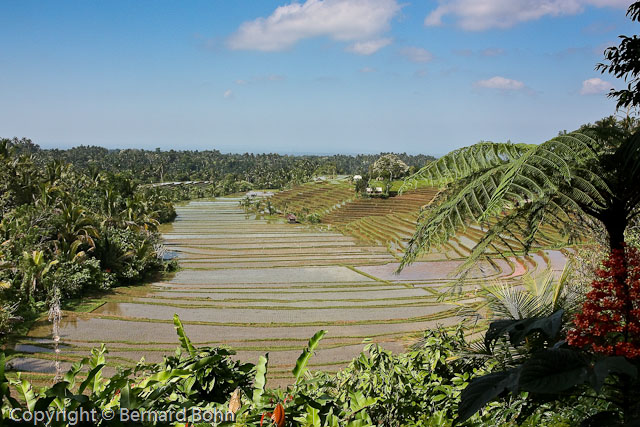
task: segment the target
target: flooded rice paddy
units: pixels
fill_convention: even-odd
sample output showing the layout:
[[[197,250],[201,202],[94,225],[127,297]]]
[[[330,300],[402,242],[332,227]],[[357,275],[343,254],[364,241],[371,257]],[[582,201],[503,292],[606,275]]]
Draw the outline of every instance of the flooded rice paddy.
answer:
[[[317,369],[334,371],[345,365],[363,349],[363,339],[370,339],[393,351],[402,351],[426,329],[440,325],[451,326],[461,322],[456,315],[461,302],[474,303],[469,294],[461,301],[443,302],[438,299],[438,290],[451,285],[451,276],[462,260],[418,262],[396,275],[398,261],[384,247],[364,245],[354,238],[297,224],[290,224],[247,216],[238,206],[238,199],[224,198],[213,201],[194,201],[177,208],[178,218],[163,230],[166,248],[176,254],[182,266],[179,272],[149,286],[118,293],[90,313],[76,314],[67,313],[61,325],[62,358],[64,367],[88,354],[91,348],[104,342],[109,350],[108,360],[115,366],[132,366],[143,357],[148,361],[160,361],[164,354],[173,353],[178,342],[172,321],[175,312],[180,316],[192,341],[200,345],[228,345],[237,350],[237,358],[256,363],[260,354],[270,353],[270,380],[277,384],[286,384],[292,379],[290,371],[309,337],[321,328],[329,331],[310,364]],[[471,274],[464,288],[473,291],[481,281],[507,277],[513,280],[526,271],[541,270],[549,263],[560,269],[565,257],[559,252],[547,252],[519,262],[496,260],[495,265],[482,264]],[[43,320],[15,348],[23,354],[12,360],[13,369],[37,372],[53,372],[49,324]]]

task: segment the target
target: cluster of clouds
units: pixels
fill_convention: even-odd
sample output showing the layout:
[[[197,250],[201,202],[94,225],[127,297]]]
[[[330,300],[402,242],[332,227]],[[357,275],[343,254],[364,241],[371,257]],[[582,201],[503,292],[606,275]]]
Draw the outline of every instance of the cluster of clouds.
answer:
[[[254,50],[268,52],[282,51],[292,47],[301,40],[319,37],[327,37],[334,40],[348,43],[344,51],[360,55],[371,55],[392,44],[393,39],[384,35],[391,29],[391,20],[403,9],[397,0],[307,0],[303,3],[293,3],[278,7],[272,14],[265,18],[261,17],[251,21],[244,22],[227,41],[228,47],[233,50]],[[398,54],[414,63],[425,63],[433,60],[433,55],[424,48],[410,46],[399,49]]]
[[[349,43],[345,50],[360,55],[370,55],[391,44],[393,39],[384,35],[390,30],[392,21],[400,12],[404,5],[397,0],[306,0],[302,3],[294,2],[276,8],[271,15],[244,22],[227,41],[228,48],[236,50],[281,51],[291,47],[301,40],[319,37],[327,37],[337,41]],[[439,5],[426,16],[424,22],[426,26],[443,25],[443,18],[450,16],[457,26],[467,31],[478,31],[496,28],[509,28],[519,23],[535,20],[548,16],[574,15],[582,12],[586,6],[627,8],[633,0],[439,0]]]
[[[346,49],[351,52],[364,55],[370,55],[390,44],[392,40],[381,36],[391,29],[391,21],[400,11],[402,6],[395,0],[307,0],[303,3],[293,3],[279,7],[268,17],[245,22],[240,27],[228,40],[228,45],[231,49],[268,51],[280,51],[291,47],[300,40],[318,37],[328,37],[334,40],[351,43]]]
[[[478,81],[474,84],[478,87],[492,89],[497,89],[506,91],[519,90],[525,88],[525,84],[521,81],[516,80],[507,78],[500,76],[495,76],[485,80]]]
[[[599,78],[591,78],[583,81],[581,89],[579,94],[586,95],[597,95],[609,92],[609,90],[613,88],[612,84]]]
[[[424,23],[427,26],[443,25],[443,18],[449,15],[453,18],[457,26],[467,31],[480,31],[495,28],[509,28],[519,23],[536,20],[546,16],[556,17],[566,15],[573,15],[583,12],[586,6],[626,8],[631,4],[632,0],[440,0],[440,5],[425,18]]]
[[[254,50],[268,52],[282,51],[290,48],[300,41],[313,38],[324,37],[346,44],[345,51],[359,55],[371,55],[392,44],[395,40],[387,35],[391,28],[392,20],[398,16],[404,6],[396,0],[305,0],[277,7],[271,15],[244,22],[227,40],[227,47],[233,50]],[[445,19],[452,21],[457,27],[467,31],[510,28],[520,23],[539,19],[548,16],[554,17],[581,13],[587,6],[625,8],[631,4],[633,0],[438,0],[439,5],[428,14],[424,20],[425,27],[443,25]],[[475,82],[475,87],[504,91],[519,91],[527,88],[524,82],[501,76],[496,76]],[[434,57],[427,49],[414,46],[398,48],[397,53],[408,61],[418,64],[430,62]],[[613,85],[598,78],[584,80],[579,93],[583,95],[601,94],[607,92]],[[503,55],[503,49],[493,48],[476,52],[469,50],[455,51],[458,55],[467,56],[478,55],[488,57]],[[373,68],[365,67],[359,71],[365,73],[375,72]],[[233,91],[227,90],[224,94],[225,99],[233,97]],[[235,82],[240,85],[250,83],[242,79]]]
[[[495,76],[488,79],[476,81],[473,85],[478,88],[498,90],[504,92],[517,91],[527,89],[525,83],[521,81],[500,76]],[[599,78],[590,78],[582,82],[582,86],[579,92],[582,95],[600,95],[608,92],[613,86],[612,84]]]

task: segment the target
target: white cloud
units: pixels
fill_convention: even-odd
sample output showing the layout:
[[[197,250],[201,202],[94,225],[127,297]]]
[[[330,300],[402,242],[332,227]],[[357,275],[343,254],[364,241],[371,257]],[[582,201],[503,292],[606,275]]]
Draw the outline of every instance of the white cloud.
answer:
[[[374,68],[368,67],[364,67],[359,70],[359,71],[363,73],[371,73],[376,72],[376,69]]]
[[[357,42],[349,46],[345,49],[346,51],[362,55],[370,55],[387,46],[393,41],[388,38],[383,38],[381,39],[371,40],[369,41]]]
[[[575,15],[582,12],[586,6],[626,8],[631,4],[633,0],[440,0],[440,5],[425,18],[424,25],[429,26],[442,25],[442,19],[447,15],[453,15],[458,26],[465,30],[476,31],[485,30],[491,28],[509,28],[519,23],[538,19],[547,16]]]
[[[369,40],[389,30],[391,20],[399,11],[401,7],[396,0],[307,0],[303,3],[293,3],[278,7],[270,16],[243,23],[227,42],[230,49],[269,51],[278,51],[289,48],[302,39],[317,37],[329,37],[335,40],[356,42]]]
[[[235,81],[236,84],[241,85],[246,85],[248,82],[245,80],[239,79]]]
[[[499,76],[495,76],[489,79],[477,81],[475,84],[478,87],[493,89],[506,90],[519,90],[525,88],[524,83],[520,81],[506,78]]]
[[[233,97],[233,91],[229,89],[224,92],[223,97],[228,99],[229,98]]]
[[[419,63],[425,63],[430,61],[433,59],[433,55],[428,51],[422,48],[416,47],[406,47],[401,49],[400,49],[399,53],[405,57],[412,62]]]
[[[588,95],[601,94],[608,92],[612,87],[610,83],[603,80],[599,78],[591,78],[583,81],[581,91],[580,89],[580,94],[584,95]]]

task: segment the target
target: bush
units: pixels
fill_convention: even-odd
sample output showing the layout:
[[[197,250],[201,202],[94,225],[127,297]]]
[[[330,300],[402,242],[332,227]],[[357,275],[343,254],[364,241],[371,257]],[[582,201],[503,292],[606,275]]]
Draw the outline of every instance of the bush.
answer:
[[[100,261],[96,259],[88,259],[82,262],[64,262],[57,265],[55,270],[48,278],[49,282],[48,285],[49,289],[59,289],[63,297],[67,298],[76,297],[89,290],[106,290],[111,288],[115,283],[115,279],[114,275],[101,270]]]
[[[353,360],[349,366],[337,374],[338,388],[342,394],[354,391],[360,391],[366,396],[378,398],[377,402],[369,408],[368,412],[376,424],[395,425],[418,421],[422,414],[432,414],[438,411],[444,418],[451,418],[456,412],[461,390],[465,388],[476,367],[472,364],[453,360],[466,345],[462,328],[451,334],[442,329],[426,331],[419,345],[412,351],[400,354],[394,354],[376,345],[369,345],[359,357]]]
[[[157,256],[151,242],[156,241],[143,231],[133,229],[108,227],[101,234],[101,239],[97,242],[96,255],[100,262],[103,269],[114,274],[118,282],[129,283],[134,283],[144,279],[152,272],[162,270],[162,262]]]
[[[15,312],[18,304],[12,304],[2,303],[0,306],[0,343],[4,337],[12,331],[13,324],[16,319]]]
[[[320,215],[318,213],[314,212],[315,213],[311,213],[306,217],[306,221],[312,224],[315,224],[320,223],[321,219]]]

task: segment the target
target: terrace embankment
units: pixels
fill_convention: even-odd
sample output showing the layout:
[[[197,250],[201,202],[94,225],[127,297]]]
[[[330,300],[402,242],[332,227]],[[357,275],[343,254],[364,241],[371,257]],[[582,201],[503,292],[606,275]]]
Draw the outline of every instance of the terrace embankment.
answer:
[[[329,212],[322,217],[322,223],[330,225],[333,229],[354,237],[367,244],[380,245],[387,247],[392,255],[399,256],[415,230],[420,209],[430,203],[438,192],[433,188],[421,188],[390,198],[358,198],[344,204]]]
[[[285,213],[315,213],[319,215],[324,215],[356,198],[352,185],[345,181],[335,180],[337,181],[328,181],[310,182],[296,186],[291,189],[277,193],[271,198],[272,203],[281,211]]]
[[[300,224],[287,224],[246,215],[238,205],[238,199],[226,198],[213,201],[194,201],[177,208],[178,218],[163,231],[167,249],[178,254],[183,268],[172,277],[144,287],[119,289],[106,303],[91,312],[81,314],[65,313],[61,330],[62,361],[64,367],[88,354],[90,349],[102,343],[107,345],[111,366],[133,366],[142,356],[148,361],[157,361],[176,348],[177,340],[172,321],[174,313],[179,314],[192,341],[199,345],[228,345],[236,349],[238,358],[256,363],[259,354],[270,353],[270,382],[285,384],[291,381],[291,369],[309,337],[321,328],[329,331],[311,362],[312,368],[333,371],[346,364],[363,348],[363,339],[369,339],[395,351],[401,351],[423,331],[439,324],[450,326],[461,321],[456,315],[460,303],[475,303],[473,292],[483,278],[514,277],[528,269],[541,268],[550,258],[541,254],[520,263],[497,260],[495,266],[481,264],[464,285],[469,292],[460,301],[438,301],[438,289],[450,285],[450,275],[462,261],[452,260],[418,262],[396,275],[397,261],[385,248],[341,233],[317,230]],[[14,368],[33,372],[52,373],[51,325],[44,319],[15,347],[19,354],[11,360]]]

